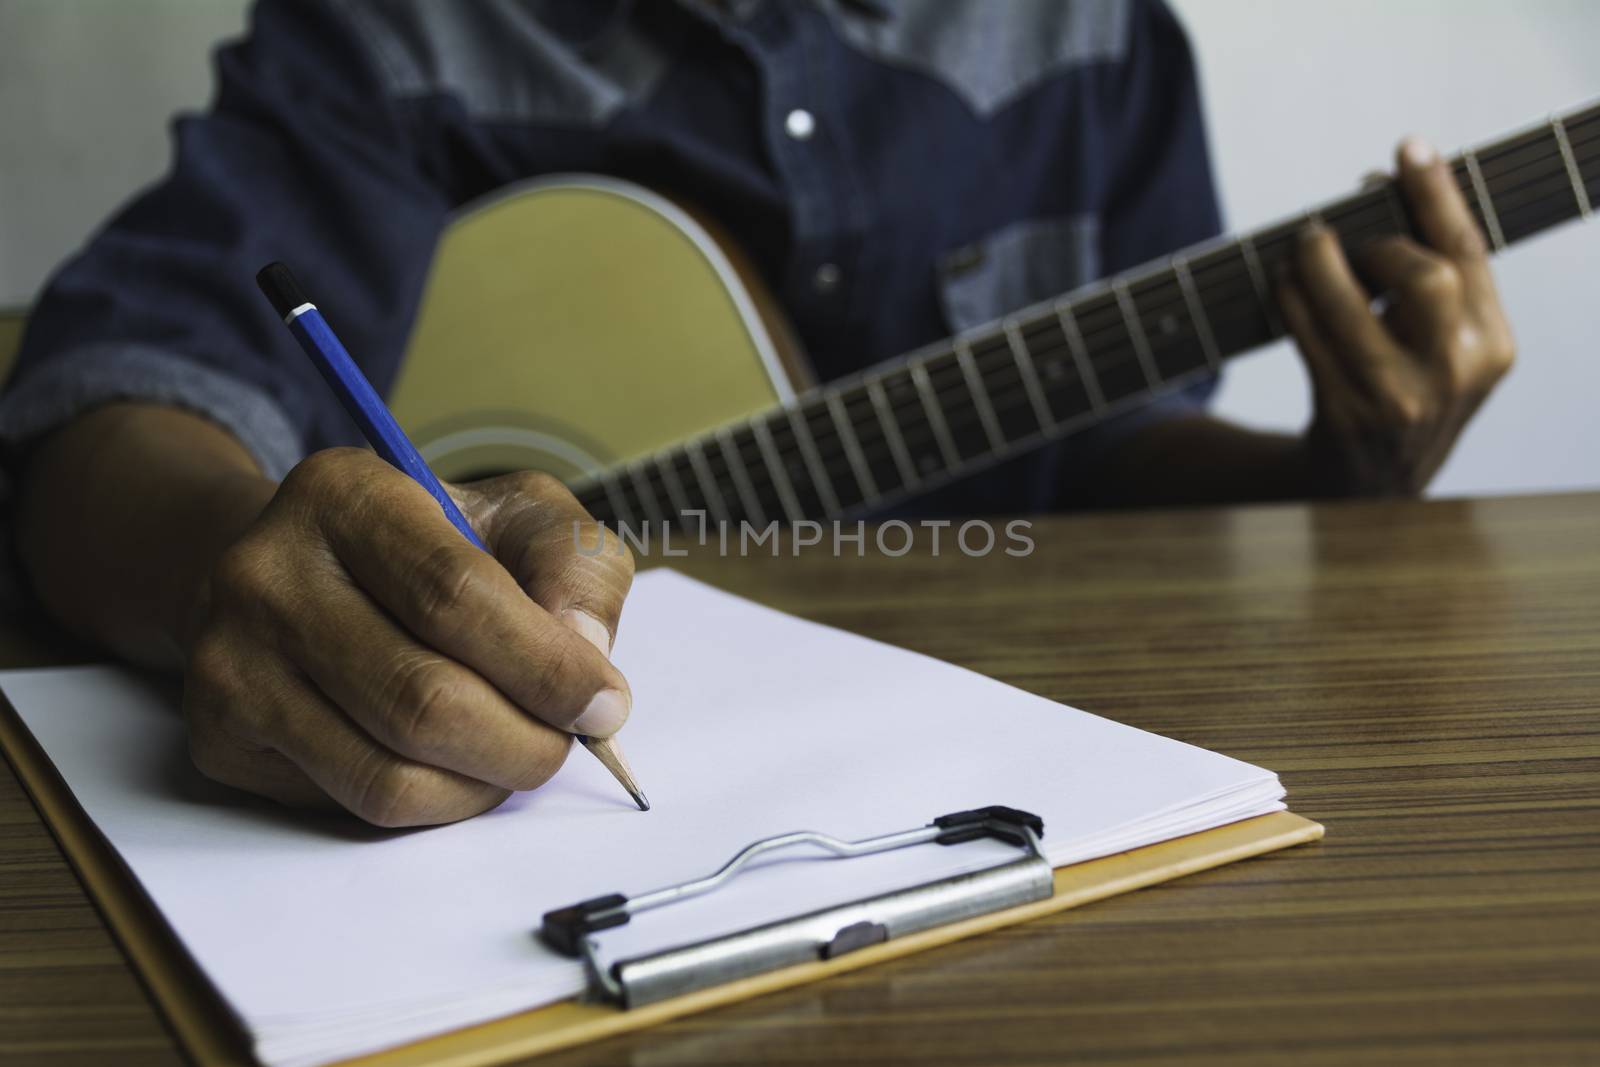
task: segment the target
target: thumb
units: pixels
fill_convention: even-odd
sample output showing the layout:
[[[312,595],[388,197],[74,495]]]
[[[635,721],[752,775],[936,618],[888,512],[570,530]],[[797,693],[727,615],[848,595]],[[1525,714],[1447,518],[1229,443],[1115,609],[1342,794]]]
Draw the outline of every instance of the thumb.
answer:
[[[634,571],[633,557],[617,535],[601,528],[559,480],[540,473],[524,472],[479,481],[462,489],[473,500],[473,512],[484,517],[480,528],[492,553],[512,575],[529,598],[608,655]]]

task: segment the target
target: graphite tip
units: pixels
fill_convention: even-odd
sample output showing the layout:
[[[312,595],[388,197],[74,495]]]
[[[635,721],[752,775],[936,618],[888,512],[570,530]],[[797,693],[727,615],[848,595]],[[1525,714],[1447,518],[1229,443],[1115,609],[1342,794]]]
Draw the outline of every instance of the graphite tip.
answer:
[[[577,739],[590,753],[594,755],[628,793],[641,811],[649,811],[650,805],[635,779],[621,750],[613,738],[594,738],[577,734]]]

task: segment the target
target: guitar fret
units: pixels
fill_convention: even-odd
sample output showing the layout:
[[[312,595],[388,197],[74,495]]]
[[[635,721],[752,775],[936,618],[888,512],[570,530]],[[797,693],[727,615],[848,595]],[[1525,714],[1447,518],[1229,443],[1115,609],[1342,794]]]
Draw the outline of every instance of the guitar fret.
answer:
[[[1006,319],[1003,325],[1004,332],[1024,386],[1042,430],[1048,432],[1054,429],[1056,424],[1037,377],[1033,363],[1014,320]]]
[[[692,509],[669,455],[659,453],[655,460],[656,465],[668,494],[674,516],[681,516]]]
[[[858,484],[869,504],[875,503],[882,498],[844,407],[838,391],[830,391],[827,396],[826,403]]]
[[[1137,358],[1151,388],[1160,387],[1161,380],[1154,363],[1154,357],[1125,280],[1119,277],[1112,282],[1112,289]]]
[[[1207,363],[1213,371],[1220,370],[1221,356],[1214,337],[1207,313],[1196,289],[1185,258],[1180,256],[1172,261],[1172,270],[1178,281],[1191,320],[1201,344]]]
[[[716,432],[716,437],[727,463],[729,471],[747,518],[756,526],[765,526],[765,516],[755,492],[742,458],[737,447],[732,442],[731,433],[726,427]]]
[[[884,430],[885,437],[905,487],[912,488],[919,484],[921,479],[914,465],[881,383],[877,378],[867,382],[867,394]]]
[[[969,346],[965,340],[957,339],[954,343],[958,362],[968,389],[993,450],[998,453],[1006,448],[1006,443],[1000,429],[997,417],[977,369]]]
[[[788,522],[792,524],[804,517],[784,464],[778,461],[770,431],[762,419],[752,424],[757,445],[772,476],[773,483]]]
[[[1271,296],[1267,287],[1265,275],[1252,238],[1247,234],[1240,237],[1237,243],[1244,257],[1247,270],[1257,297],[1262,307],[1270,329],[1275,334],[1282,334],[1287,332],[1275,300]]]
[[[645,460],[639,460],[628,466],[628,473],[645,515],[645,519],[649,524],[659,526],[663,520],[654,491],[642,473],[641,468]]]
[[[1494,251],[1502,250],[1506,244],[1495,209],[1486,187],[1476,155],[1471,149],[1462,152],[1461,157],[1466,167]]]
[[[920,360],[910,366],[911,377],[929,416],[930,426],[945,462],[946,467],[953,470],[961,465],[961,458],[957,451],[942,409],[933,390],[926,367]]]
[[[706,509],[712,521],[720,525],[725,524],[729,517],[724,498],[720,488],[711,472],[700,441],[696,440],[689,443],[687,448],[692,468],[700,483],[702,495],[706,501]]]
[[[1386,208],[1397,235],[1406,236],[1410,234],[1411,226],[1409,217],[1404,204],[1400,199],[1397,183],[1390,179],[1383,184],[1383,195]]]
[[[931,390],[939,403],[959,462],[963,468],[982,460],[995,450],[984,423],[977,399],[972,393],[952,338],[947,349],[923,360]]]
[[[1066,301],[1056,302],[1054,310],[1080,378],[1091,404],[1092,412],[1103,413],[1106,407],[1106,400],[1096,371],[1090,358],[1074,313]]]
[[[807,420],[801,417],[799,408],[788,408],[787,415],[803,460],[812,479],[814,487],[826,513],[830,517],[839,513],[842,509],[831,479],[818,450]]]
[[[599,479],[608,501],[612,509],[615,522],[618,526],[626,525],[632,528],[633,520],[620,486],[612,475],[602,474]]]
[[[1562,120],[1558,117],[1552,116],[1549,121],[1558,143],[1567,174],[1571,182],[1575,199],[1581,218],[1588,219],[1591,214],[1591,202]]]

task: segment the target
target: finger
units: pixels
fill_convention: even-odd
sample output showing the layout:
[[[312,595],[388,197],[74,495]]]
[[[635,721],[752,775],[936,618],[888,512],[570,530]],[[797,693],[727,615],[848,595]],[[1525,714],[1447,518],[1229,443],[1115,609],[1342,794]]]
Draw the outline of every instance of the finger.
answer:
[[[511,576],[494,558],[470,545],[445,518],[431,495],[376,457],[347,456],[319,462],[320,453],[295,468],[290,477],[310,481],[327,478],[335,484],[306,486],[307,499],[341,499],[341,506],[322,509],[316,517],[337,558],[363,590],[421,642],[478,673],[527,712],[557,728],[602,737],[614,733],[626,719],[631,699],[623,675],[593,646],[529,599]],[[350,475],[364,465],[360,478]]]
[[[1451,168],[1427,141],[1413,137],[1402,142],[1397,154],[1399,183],[1420,235],[1427,244],[1452,260],[1461,270],[1471,297],[1493,297],[1494,291],[1488,263],[1486,242]]]
[[[1310,375],[1317,403],[1335,405],[1341,397],[1349,392],[1353,384],[1329,342],[1318,327],[1307,300],[1299,285],[1291,278],[1284,278],[1279,284],[1277,294],[1283,316]]]
[[[291,761],[268,745],[247,741],[223,726],[223,703],[200,697],[194,684],[186,684],[184,691],[184,713],[188,728],[189,751],[193,763],[206,777],[221,784],[262,796],[292,807],[342,810],[336,802]]]
[[[1364,278],[1393,297],[1387,316],[1414,349],[1434,351],[1433,342],[1458,329],[1462,318],[1463,277],[1453,261],[1406,238],[1391,237],[1376,240],[1363,247],[1358,257]]]
[[[225,735],[203,738],[191,736],[191,755],[198,769],[212,781],[266,798],[289,807],[316,810],[347,811],[315,783],[294,763],[277,751],[265,746],[248,745]]]
[[[196,648],[186,678],[184,703],[195,764],[212,779],[297,806],[327,806],[330,801],[372,823],[384,826],[428,825],[459,820],[489,809],[505,799],[509,792],[457,774],[399,758],[385,750],[348,721],[314,687],[272,656],[237,656],[237,643],[214,639]]]
[[[268,709],[282,704],[288,673],[274,652],[253,646],[233,629],[217,629],[195,643],[186,659],[182,703],[191,759],[199,771],[212,780],[296,807],[335,807],[339,806],[295,765],[259,738],[271,714]],[[254,647],[254,654],[244,655],[238,650]]]
[[[560,768],[570,747],[571,736],[530,716],[477,673],[419,643],[341,575],[327,581],[319,611],[279,637],[291,659],[327,697],[379,743],[400,756],[511,790],[532,790],[550,779]]]
[[[634,572],[633,557],[617,534],[598,525],[561,481],[540,472],[521,472],[479,482],[465,488],[481,500],[492,501],[486,526],[486,542],[534,602],[594,643],[602,652],[609,653]]]
[[[278,715],[279,729],[271,743],[340,805],[373,825],[389,827],[436,825],[466,819],[499,805],[510,791],[443,769],[403,758],[387,750],[353,724],[309,684],[300,684],[294,689]]]
[[[1355,375],[1370,378],[1370,370],[1392,356],[1395,345],[1372,309],[1370,295],[1357,279],[1333,231],[1324,225],[1315,224],[1302,232],[1294,256],[1295,278],[1320,333],[1328,338],[1334,351]]]

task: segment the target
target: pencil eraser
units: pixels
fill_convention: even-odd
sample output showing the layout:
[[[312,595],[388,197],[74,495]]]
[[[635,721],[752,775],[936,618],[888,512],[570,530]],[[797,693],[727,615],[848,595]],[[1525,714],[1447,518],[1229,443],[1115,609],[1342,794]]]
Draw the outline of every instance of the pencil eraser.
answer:
[[[309,302],[289,269],[280,262],[273,262],[261,269],[256,276],[257,283],[281,318],[287,319],[293,310]]]

